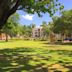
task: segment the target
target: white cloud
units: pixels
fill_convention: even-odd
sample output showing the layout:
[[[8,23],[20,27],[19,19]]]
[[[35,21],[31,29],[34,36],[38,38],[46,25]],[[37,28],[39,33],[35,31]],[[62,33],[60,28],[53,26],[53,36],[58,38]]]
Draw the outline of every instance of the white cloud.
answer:
[[[33,20],[34,15],[25,14],[27,15],[22,15],[23,18],[29,20]]]

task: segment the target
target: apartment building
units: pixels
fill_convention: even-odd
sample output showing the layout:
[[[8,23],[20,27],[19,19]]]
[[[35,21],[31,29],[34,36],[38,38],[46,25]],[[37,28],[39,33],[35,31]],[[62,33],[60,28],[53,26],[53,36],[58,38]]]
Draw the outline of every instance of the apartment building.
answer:
[[[42,27],[35,27],[34,29],[33,27],[32,36],[34,38],[39,38],[43,37],[44,32]]]

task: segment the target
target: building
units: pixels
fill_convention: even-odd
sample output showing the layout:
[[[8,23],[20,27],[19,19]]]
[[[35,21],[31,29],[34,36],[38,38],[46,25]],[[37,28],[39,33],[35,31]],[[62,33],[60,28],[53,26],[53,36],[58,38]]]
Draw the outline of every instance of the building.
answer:
[[[43,28],[41,27],[35,27],[34,29],[33,27],[32,33],[32,37],[35,38],[42,38],[44,33]]]
[[[4,33],[0,33],[0,40],[6,40],[6,34]],[[10,36],[8,34],[8,39],[10,39]]]

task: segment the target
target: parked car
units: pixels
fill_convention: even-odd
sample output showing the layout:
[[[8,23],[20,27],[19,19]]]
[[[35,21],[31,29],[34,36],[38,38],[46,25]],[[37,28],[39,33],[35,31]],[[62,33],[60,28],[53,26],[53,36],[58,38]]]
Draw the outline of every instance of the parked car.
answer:
[[[65,38],[64,41],[72,41],[72,38]]]

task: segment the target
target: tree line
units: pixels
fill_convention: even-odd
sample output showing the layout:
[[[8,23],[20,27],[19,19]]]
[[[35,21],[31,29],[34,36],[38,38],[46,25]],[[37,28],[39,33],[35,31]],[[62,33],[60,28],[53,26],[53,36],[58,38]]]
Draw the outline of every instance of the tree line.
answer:
[[[44,31],[45,36],[44,37],[48,38],[48,37],[51,33],[60,34],[63,36],[65,35],[69,37],[71,37],[72,33],[72,10],[67,10],[69,11],[64,11],[62,12],[60,17],[56,16],[52,17],[52,22],[46,23],[44,20],[41,25]],[[7,33],[8,34],[12,37],[17,36],[17,34],[22,35],[24,35],[24,37],[31,37],[32,35],[32,29],[37,25],[33,24],[27,25],[23,25],[19,24],[18,20],[19,22],[19,14],[16,13],[11,16],[9,18],[7,22],[0,31],[5,33],[7,37]],[[6,41],[8,40],[7,38]]]

